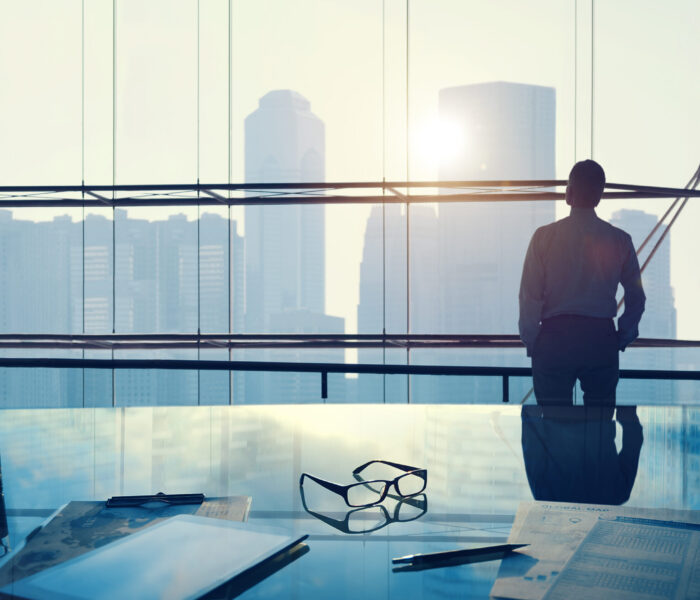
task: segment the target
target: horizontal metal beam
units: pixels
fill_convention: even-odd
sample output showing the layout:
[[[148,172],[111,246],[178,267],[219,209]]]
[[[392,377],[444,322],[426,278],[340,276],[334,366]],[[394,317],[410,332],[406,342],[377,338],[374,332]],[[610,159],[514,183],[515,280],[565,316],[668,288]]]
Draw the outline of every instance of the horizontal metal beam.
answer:
[[[142,342],[111,342],[89,341],[82,342],[16,341],[8,341],[0,342],[0,349],[21,349],[26,350],[41,349],[65,351],[80,350],[164,350],[197,349],[206,350],[225,349],[238,350],[261,349],[273,350],[336,349],[455,349],[478,348],[525,348],[520,341],[490,342],[486,341],[480,342],[417,341],[409,342],[353,341],[291,341],[287,342],[273,341],[258,341],[260,342],[204,340],[200,342],[194,341],[170,342],[164,341]]]
[[[225,371],[320,373],[407,375],[531,377],[531,369],[526,367],[418,365],[324,363],[294,362],[183,360],[99,359],[20,358],[0,358],[0,367],[13,368],[103,369]],[[626,379],[669,380],[700,380],[700,371],[620,369],[620,377]]]
[[[333,182],[256,182],[234,183],[211,183],[153,184],[81,185],[38,185],[0,186],[0,193],[13,192],[59,193],[70,192],[85,193],[89,191],[98,192],[167,191],[198,191],[205,192],[209,190],[226,191],[270,190],[291,190],[358,189],[377,188],[381,189],[396,188],[413,188],[430,187],[453,188],[476,187],[545,187],[566,186],[567,180],[449,180],[417,181],[355,181]],[[629,184],[607,184],[605,186],[626,185],[629,190]],[[671,188],[657,188],[661,190]]]
[[[530,368],[504,367],[453,366],[328,363],[253,361],[174,360],[120,359],[73,359],[51,358],[0,358],[0,367],[19,368],[104,369],[227,371],[322,373],[353,373],[362,374],[421,375],[524,376],[530,375]]]
[[[565,180],[467,180],[461,181],[328,182],[188,184],[154,184],[39,186],[0,186],[0,207],[93,207],[164,206],[278,205],[415,203],[548,201],[564,199],[564,192],[553,192],[552,188],[566,186]],[[607,199],[634,199],[676,197],[700,197],[700,190],[609,183],[603,196]],[[371,193],[346,195],[337,191],[344,190],[388,190],[390,195]],[[441,192],[436,194],[409,194],[400,190],[436,188]],[[230,198],[221,193],[236,192],[237,196]],[[253,195],[240,195],[244,192],[258,192]],[[455,189],[458,193],[444,193]]]
[[[319,333],[310,334],[298,333],[230,333],[224,332],[200,333],[98,333],[92,334],[70,333],[9,333],[0,333],[0,340],[18,339],[31,340],[186,340],[194,339],[207,340],[229,339],[234,340],[314,340],[318,339],[349,340],[450,340],[455,341],[467,339],[480,340],[518,340],[519,336],[515,334],[433,334],[429,333],[419,334],[383,334],[359,333],[355,334]]]
[[[94,208],[112,208],[175,206],[272,206],[295,205],[401,204],[446,203],[470,203],[556,201],[565,199],[564,193],[544,192],[534,192],[518,193],[503,193],[411,195],[401,197],[393,195],[307,196],[259,196],[231,198],[220,200],[210,197],[179,197],[165,196],[160,198],[146,197],[132,197],[101,200],[93,199],[66,198],[48,199],[14,197],[7,199],[0,198],[0,208],[75,208],[79,207]],[[603,199],[633,200],[661,198],[658,194],[642,192],[611,192],[603,194]],[[700,197],[700,191],[692,196]]]
[[[89,191],[96,192],[165,191],[194,191],[207,192],[207,190],[230,191],[264,190],[345,189],[377,188],[381,189],[398,188],[430,188],[511,187],[561,187],[567,185],[567,180],[547,179],[507,180],[442,180],[420,181],[355,181],[333,182],[255,182],[233,183],[129,184],[101,185],[47,185],[33,186],[29,185],[7,186],[0,186],[0,193],[15,192],[72,192],[85,193]],[[605,189],[632,190],[643,191],[666,196],[695,195],[693,190],[660,186],[644,186],[629,184],[605,183]]]
[[[445,203],[477,203],[555,201],[564,199],[564,193],[540,192],[522,193],[457,194],[415,195],[400,197],[394,195],[350,196],[264,196],[233,198],[220,200],[208,197],[165,197],[161,198],[143,197],[117,198],[113,200],[102,201],[94,199],[51,199],[22,198],[0,199],[0,208],[75,208],[79,207],[94,208],[113,207],[117,208],[171,206],[271,206],[294,205],[402,204]],[[612,192],[603,194],[603,199],[632,200],[661,198],[658,194],[639,192]],[[693,197],[700,197],[699,191]]]
[[[236,349],[275,349],[279,350],[300,349],[386,348],[392,349],[524,348],[519,336],[502,334],[492,335],[477,334],[449,335],[414,334],[405,335],[399,334],[376,335],[365,334],[223,334],[49,334],[0,334],[0,349],[11,349],[96,350]],[[700,347],[700,341],[647,338],[640,338],[631,345],[640,348],[689,348]]]

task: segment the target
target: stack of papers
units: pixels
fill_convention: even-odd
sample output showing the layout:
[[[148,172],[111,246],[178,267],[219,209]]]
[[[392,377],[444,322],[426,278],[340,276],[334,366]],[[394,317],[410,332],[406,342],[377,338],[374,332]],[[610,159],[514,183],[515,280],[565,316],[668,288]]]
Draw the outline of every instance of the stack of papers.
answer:
[[[546,600],[566,600],[570,598],[594,598],[603,600],[668,599],[682,600],[700,597],[700,525],[619,516],[613,519],[599,519],[580,545],[562,572],[555,580],[546,596]]]
[[[491,591],[491,597],[531,600],[570,598],[620,599],[629,598],[691,598],[693,586],[700,586],[700,555],[698,551],[700,512],[662,509],[640,509],[616,506],[549,502],[527,502],[520,505],[508,542],[531,544],[518,552],[523,555],[503,561],[498,578]],[[666,588],[647,585],[647,580],[657,580],[665,578],[679,583],[670,596]],[[674,546],[640,542],[644,539],[651,540],[659,536],[677,540]],[[644,570],[660,561],[665,566],[664,574]]]

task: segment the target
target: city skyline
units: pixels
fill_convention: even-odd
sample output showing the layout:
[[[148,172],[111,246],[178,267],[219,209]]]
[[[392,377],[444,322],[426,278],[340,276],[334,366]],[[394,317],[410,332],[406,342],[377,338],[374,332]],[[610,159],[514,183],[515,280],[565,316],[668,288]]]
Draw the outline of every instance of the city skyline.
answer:
[[[700,90],[687,86],[696,69],[690,58],[700,51],[696,27],[700,4],[679,0],[674,11],[658,11],[651,2],[618,2],[597,6],[593,21],[590,2],[540,0],[533,8],[508,0],[506,9],[485,2],[476,7],[454,0],[385,2],[235,2],[230,15],[225,0],[207,2],[151,0],[146,3],[120,0],[114,13],[108,2],[86,2],[84,14],[79,0],[4,2],[0,41],[3,84],[14,92],[0,96],[0,184],[125,184],[244,181],[244,119],[270,89],[295,89],[309,98],[326,125],[326,181],[437,180],[440,151],[439,89],[487,81],[510,81],[553,87],[557,92],[556,177],[563,180],[574,161],[591,156],[605,167],[609,182],[682,187],[698,165],[700,121],[694,118]],[[326,245],[327,311],[345,318],[352,330],[357,299],[357,281],[368,207],[327,207],[327,235],[344,243]],[[694,308],[700,285],[690,257],[698,252],[694,228],[700,204],[691,200],[674,226],[672,275],[681,339],[700,339],[700,316]],[[603,202],[599,214],[608,219],[618,208],[634,208],[661,215],[671,201],[657,199]],[[132,213],[166,216],[180,209],[142,209]],[[54,210],[28,210],[33,219],[51,220]],[[270,33],[270,42],[256,52],[260,30]],[[232,210],[244,233],[241,208]],[[664,86],[648,74],[664,72]],[[567,212],[563,203],[557,203],[558,217]]]
[[[700,88],[697,84],[699,0],[549,0],[482,2],[423,0],[0,0],[0,567],[0,593],[104,593],[223,594],[284,600],[343,598],[410,600],[564,595],[671,594],[700,586],[700,477],[700,276],[693,257],[700,255]],[[509,557],[444,569],[420,558],[454,549],[509,544],[525,546]],[[161,547],[164,540],[172,552],[125,553],[131,547]],[[606,182],[594,211],[600,173]]]
[[[231,219],[230,234],[225,213],[171,213],[166,220],[133,219],[125,209],[115,210],[115,241],[111,243],[112,223],[107,215],[86,214],[85,221],[73,221],[70,215],[56,216],[52,222],[15,221],[11,211],[0,211],[0,222],[7,227],[3,271],[12,270],[14,224],[46,231],[23,271],[41,271],[43,256],[66,256],[65,264],[50,268],[52,286],[59,290],[65,278],[68,286],[61,324],[55,321],[56,302],[28,308],[21,295],[40,300],[44,276],[28,280],[37,290],[19,292],[15,310],[41,314],[38,319],[0,311],[0,322],[27,332],[196,332],[279,333],[352,333],[352,319],[326,313],[325,242],[325,206],[246,206],[238,219]],[[358,280],[357,333],[491,333],[515,333],[521,257],[535,227],[555,220],[553,202],[528,203],[411,205],[411,266],[407,274],[406,207],[395,204],[371,207],[366,223]],[[555,89],[496,81],[441,90],[441,117],[456,129],[471,128],[475,147],[462,149],[443,161],[441,179],[488,177],[553,178],[554,166]],[[324,181],[324,122],[311,112],[309,101],[294,90],[274,90],[261,98],[259,108],[247,117],[247,181]],[[134,373],[120,377],[120,395],[140,403],[150,396],[207,399],[215,404],[235,395],[238,401],[312,401],[318,397],[318,383],[313,375],[236,375],[231,393],[222,374],[180,375],[176,384]],[[643,337],[675,338],[676,330],[670,275],[670,240],[665,243],[643,278],[651,282],[647,314],[641,328]],[[414,351],[413,362],[432,364],[525,365],[523,353],[516,350]],[[417,397],[445,402],[496,395],[494,381],[479,381],[467,389],[462,381],[427,382],[426,378],[414,378]],[[353,356],[347,351],[270,351],[237,353],[238,358],[291,361],[344,361]],[[330,401],[354,401],[376,396],[378,377],[363,376],[357,388],[352,378],[334,378]],[[656,216],[624,208],[613,215],[613,222],[632,232],[636,246],[656,222]],[[675,362],[673,351],[622,357],[635,368],[672,368]],[[408,358],[403,351],[359,350],[359,362],[403,362]],[[405,378],[394,378],[382,386],[384,397],[402,399],[408,392]],[[160,357],[190,357],[191,353],[160,353]],[[653,395],[659,401],[668,401],[668,392]],[[24,282],[17,274],[5,280]],[[249,224],[239,235],[240,221]],[[53,253],[50,240],[62,251]],[[631,400],[638,393],[629,385]],[[24,290],[21,282],[9,287]],[[82,305],[73,299],[82,293]],[[83,396],[100,395],[85,390]]]
[[[90,216],[93,235],[86,238],[84,332],[110,334],[114,317],[117,332],[185,332],[197,327],[196,222],[177,215],[166,221],[129,220],[123,212],[119,218],[125,230],[117,245],[117,314],[111,313],[111,244],[98,242],[98,224],[107,231],[112,223],[103,217]],[[4,295],[0,304],[0,323],[6,332],[18,326],[25,333],[81,333],[84,322],[81,307],[81,223],[58,217],[54,223],[16,222],[8,211],[0,211],[3,247],[0,269],[11,293]],[[111,404],[112,384],[109,372],[86,371],[84,380],[79,373],[46,370],[33,374],[19,369],[1,379],[0,395],[20,406],[60,405],[64,406]],[[170,375],[120,371],[115,381],[116,402],[138,405],[152,403],[227,403],[229,398],[228,376],[218,373],[179,373]],[[199,301],[201,332],[225,332],[228,318],[226,273],[220,270],[228,250],[226,221],[221,217],[206,214],[199,226],[202,239]],[[641,328],[642,336],[674,338],[672,288],[668,285],[670,254],[660,250],[643,277],[648,293],[647,313]],[[383,389],[381,376],[361,376],[358,390],[350,379],[331,378],[329,401],[364,401],[384,395],[387,401],[405,401],[407,391],[406,378],[390,377]],[[382,333],[381,260],[366,260],[364,281],[365,315],[359,314],[360,333]],[[485,360],[498,365],[515,359],[478,351],[412,351],[412,362],[432,364],[484,364]],[[405,269],[389,269],[386,332],[390,333],[405,331]],[[624,381],[619,396],[621,401],[669,403],[674,385]],[[318,378],[308,375],[303,388],[270,380],[269,389],[259,397],[265,403],[279,398],[319,400],[320,392]],[[405,222],[399,205],[387,208],[387,264],[401,260],[405,244]],[[463,382],[440,382],[463,390],[459,393],[441,388],[425,378],[414,378],[413,400],[420,402],[465,400]],[[621,355],[622,368],[674,368],[678,355],[672,351],[650,353],[632,350]],[[295,331],[306,333],[342,333],[333,317],[298,311],[286,315],[296,321]],[[414,297],[414,319],[420,333],[428,333],[436,323],[429,290]],[[638,238],[657,218],[640,211],[621,211],[615,222]],[[317,350],[312,355],[295,350],[268,352],[267,360],[338,360],[339,351]],[[232,323],[234,332],[245,332],[242,286],[234,274]],[[405,350],[361,350],[360,362],[405,362]],[[368,259],[380,255],[381,213],[379,208],[367,224],[374,237],[369,237]],[[416,248],[431,241],[430,232],[437,230],[437,217],[430,207],[413,207],[428,213],[420,222],[433,224],[416,237]],[[197,358],[194,350],[129,353],[134,358]],[[233,258],[243,256],[244,238],[234,231]],[[178,275],[173,279],[173,269],[166,260],[156,269],[157,257],[174,257]],[[289,318],[272,320],[273,331],[284,332]],[[227,351],[208,350],[201,358],[227,358]],[[25,278],[22,273],[48,266],[41,277]],[[240,403],[245,396],[243,388],[234,388],[234,403]],[[512,350],[508,353],[524,364],[523,351]],[[86,351],[85,358],[99,358],[105,354],[99,351]],[[54,292],[47,296],[42,290],[50,281]],[[259,353],[249,352],[249,360],[262,359]],[[270,391],[286,384],[286,394]],[[233,273],[243,272],[240,257]],[[80,356],[80,352],[63,352],[63,357]],[[375,280],[369,287],[366,279],[371,271]],[[244,358],[240,351],[233,358]]]

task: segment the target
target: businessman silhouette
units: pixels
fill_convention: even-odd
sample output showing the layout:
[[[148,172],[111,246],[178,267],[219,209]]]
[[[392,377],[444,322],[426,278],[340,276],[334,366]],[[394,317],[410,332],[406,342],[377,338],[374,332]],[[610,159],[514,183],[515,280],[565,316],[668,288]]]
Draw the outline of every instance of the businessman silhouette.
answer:
[[[534,394],[539,404],[572,404],[573,386],[578,378],[584,393],[583,400],[586,405],[614,405],[616,388],[619,376],[619,355],[638,335],[638,325],[644,310],[645,300],[638,261],[631,238],[627,233],[598,218],[594,209],[600,202],[605,184],[605,175],[601,165],[591,160],[585,160],[575,164],[570,173],[566,190],[566,202],[572,208],[568,217],[537,229],[531,239],[524,262],[519,296],[520,306],[519,331],[532,362]],[[625,294],[625,309],[615,328],[614,318],[617,312],[616,292],[621,283]]]

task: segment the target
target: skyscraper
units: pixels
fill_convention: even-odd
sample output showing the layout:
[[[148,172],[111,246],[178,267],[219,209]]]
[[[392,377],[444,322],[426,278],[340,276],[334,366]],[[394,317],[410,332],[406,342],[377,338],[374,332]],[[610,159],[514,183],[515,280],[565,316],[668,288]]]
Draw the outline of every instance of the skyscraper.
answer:
[[[519,284],[524,256],[530,239],[536,228],[555,219],[554,202],[536,202],[460,203],[441,203],[438,210],[439,234],[439,263],[440,333],[517,334]],[[461,132],[465,142],[461,154],[441,160],[439,180],[492,180],[553,179],[555,175],[555,89],[547,87],[505,82],[491,82],[442,89],[439,96],[440,118]],[[486,378],[474,378],[472,382],[451,378],[441,378],[441,401],[492,401],[500,392],[497,380]],[[496,365],[525,363],[524,351],[477,351],[444,353],[442,362],[458,364]]]
[[[407,331],[407,303],[410,304],[411,332],[433,333],[438,322],[439,308],[436,295],[438,272],[434,269],[438,242],[436,213],[432,207],[417,205],[410,207],[410,292],[406,285],[407,264],[406,219],[405,207],[395,204],[388,204],[382,209],[381,205],[372,207],[365,230],[362,261],[360,265],[360,289],[358,309],[358,334],[401,334]],[[406,376],[360,375],[358,379],[358,402],[375,401],[380,398],[387,402],[406,402],[407,387]],[[402,350],[381,350],[363,349],[358,351],[359,363],[406,363],[406,353]],[[419,351],[413,355],[422,358]]]
[[[245,213],[246,300],[245,331],[253,333],[344,333],[344,319],[325,315],[325,207],[320,204],[307,206],[294,205],[246,206]],[[297,92],[290,90],[274,90],[259,99],[259,108],[245,118],[245,178],[248,183],[271,182],[322,182],[325,178],[325,132],[323,122],[312,113],[309,101]],[[247,402],[295,402],[316,401],[320,400],[320,378],[312,374],[277,374],[250,373],[245,375],[245,396]],[[268,351],[245,355],[253,359],[319,361],[342,360],[342,351]],[[338,400],[343,391],[334,377],[329,383],[330,399]]]
[[[642,273],[642,280],[645,293],[647,297],[645,311],[639,326],[640,336],[665,339],[676,339],[676,312],[673,291],[670,280],[670,234],[658,248]],[[643,402],[657,404],[672,403],[675,382],[663,381],[623,380],[618,387],[618,400],[633,403]],[[620,356],[621,368],[652,369],[675,369],[674,349],[654,349],[629,348]],[[609,222],[631,234],[634,245],[637,250],[658,221],[656,216],[640,210],[623,209],[615,212]],[[658,239],[658,233],[646,246],[639,258],[641,267]],[[621,289],[618,298],[622,297]]]
[[[530,238],[536,227],[555,220],[554,202],[500,202],[496,203],[439,204],[440,254],[443,331],[453,333],[517,333],[519,283],[523,259]],[[503,82],[495,82],[441,89],[439,102],[441,119],[460,129],[465,140],[462,155],[441,161],[439,180],[492,180],[553,179],[555,174],[555,92],[554,88]]]
[[[252,332],[269,331],[271,315],[285,311],[303,309],[323,314],[325,306],[325,213],[323,205],[303,206],[287,205],[283,206],[247,206],[245,210],[246,268],[246,330]],[[245,178],[247,183],[272,182],[300,182],[323,181],[325,177],[325,134],[323,122],[311,112],[309,101],[296,92],[289,90],[275,90],[260,98],[259,107],[245,119]]]
[[[10,211],[0,211],[0,269],[7,287],[0,297],[0,330],[4,333],[32,333],[37,332],[111,334],[114,320],[116,333],[195,333],[200,327],[203,333],[227,333],[229,321],[229,278],[226,271],[230,248],[232,325],[235,332],[243,330],[243,242],[234,219],[230,224],[220,215],[206,213],[201,216],[198,252],[197,222],[181,214],[159,221],[129,218],[125,210],[116,210],[116,244],[112,243],[113,222],[102,215],[88,214],[84,223],[63,215],[43,222],[14,219]],[[7,369],[0,381],[0,407],[109,406],[115,391],[118,405],[218,404],[229,403],[229,376],[224,372],[120,370],[113,372],[100,369]],[[197,351],[183,350],[147,350],[128,353],[132,358],[197,358]],[[67,358],[103,358],[112,354],[107,350],[64,350],[55,355]],[[200,353],[203,359],[228,358],[227,350],[207,350]],[[41,350],[32,350],[30,356],[45,356]],[[116,276],[113,280],[113,249],[115,253]],[[116,350],[116,359],[127,355]]]
[[[440,203],[436,214],[429,207],[410,206],[410,291],[406,295],[406,216],[398,207],[374,208],[368,220],[360,279],[360,304],[358,308],[359,333],[381,333],[383,313],[388,333],[406,333],[406,304],[410,304],[410,333],[482,334],[517,333],[519,280],[526,249],[534,229],[555,219],[553,202],[503,202],[499,203]],[[555,92],[553,88],[504,82],[495,82],[441,89],[439,103],[441,122],[465,140],[460,154],[441,159],[439,180],[479,180],[554,179],[555,171]],[[488,402],[500,396],[500,382],[494,378],[412,377],[411,400],[417,402]],[[426,350],[411,352],[411,362],[426,364],[493,365],[525,363],[523,350],[502,351]],[[376,352],[366,351],[359,353],[361,362],[385,358]],[[395,358],[388,352],[386,362],[395,362]],[[363,381],[361,376],[359,389],[362,397]],[[363,378],[370,388],[370,377]]]
[[[3,333],[68,333],[80,331],[74,319],[82,314],[81,289],[81,253],[75,251],[82,243],[79,231],[68,216],[57,216],[51,221],[36,222],[17,219],[8,211],[0,211],[0,273],[3,278],[3,292],[0,296],[0,327]],[[80,400],[72,392],[81,380],[78,370],[34,369],[4,369],[0,381],[0,406],[5,407],[74,407],[80,405]],[[59,350],[52,355],[67,358],[79,358],[79,353]],[[2,354],[13,356],[15,352],[4,350]],[[20,355],[37,355],[19,350]]]

